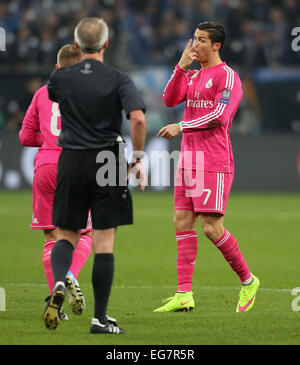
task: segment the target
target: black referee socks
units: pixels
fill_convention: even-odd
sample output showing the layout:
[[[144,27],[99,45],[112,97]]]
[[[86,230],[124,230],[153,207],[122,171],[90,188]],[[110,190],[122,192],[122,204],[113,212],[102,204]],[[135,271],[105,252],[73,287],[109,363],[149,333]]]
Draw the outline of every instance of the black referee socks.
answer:
[[[113,281],[114,271],[114,254],[110,253],[106,254],[100,254],[95,254],[94,258],[94,262],[92,276],[92,281],[94,293],[95,314],[94,317],[98,319],[102,325],[107,323],[106,310],[108,303],[112,285]]]
[[[59,240],[54,246],[51,253],[51,262],[54,280],[54,283],[61,281],[65,283],[66,274],[70,267],[72,262],[74,247],[69,241],[65,240]]]

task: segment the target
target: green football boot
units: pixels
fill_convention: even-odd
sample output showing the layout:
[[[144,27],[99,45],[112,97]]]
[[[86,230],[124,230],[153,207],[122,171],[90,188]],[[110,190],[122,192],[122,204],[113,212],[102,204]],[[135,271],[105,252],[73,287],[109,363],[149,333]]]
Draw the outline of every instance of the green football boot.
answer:
[[[194,307],[195,305],[193,297],[193,292],[187,292],[183,293],[176,293],[175,296],[162,300],[162,302],[166,304],[154,310],[154,312],[170,312],[174,311],[175,312],[179,311],[186,312],[191,311]]]
[[[252,274],[253,281],[248,285],[241,285],[241,289],[239,295],[239,301],[236,308],[236,312],[246,312],[250,310],[254,305],[256,294],[259,287],[260,283],[259,279]]]

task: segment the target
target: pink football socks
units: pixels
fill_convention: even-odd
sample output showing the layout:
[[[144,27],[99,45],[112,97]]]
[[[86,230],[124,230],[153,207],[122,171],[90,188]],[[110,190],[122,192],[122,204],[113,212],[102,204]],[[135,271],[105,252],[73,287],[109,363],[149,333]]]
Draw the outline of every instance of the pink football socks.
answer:
[[[183,292],[192,291],[192,282],[194,269],[198,246],[197,241],[197,231],[185,231],[176,233],[177,249],[177,275],[178,283],[177,292]],[[225,232],[219,240],[213,243],[220,250],[226,260],[239,277],[242,284],[243,283],[248,283],[251,279],[251,274],[244,258],[241,252],[236,239],[229,231],[225,230]]]
[[[197,231],[185,231],[176,233],[177,249],[177,271],[178,285],[177,292],[186,292],[192,290],[192,281],[198,245],[197,242]]]
[[[214,243],[216,247],[220,250],[224,257],[231,266],[233,270],[237,273],[242,283],[247,282],[251,278],[251,274],[248,267],[246,262],[241,252],[236,239],[229,231],[225,230],[225,232],[221,238]]]
[[[92,249],[92,240],[91,236],[87,235],[82,235],[74,251],[73,256],[72,263],[70,269],[69,269],[72,273],[77,280],[78,275],[85,263],[89,257]]]
[[[49,293],[51,293],[53,288],[54,282],[52,271],[51,262],[51,256],[52,248],[53,248],[56,241],[46,241],[44,245],[43,255],[42,256],[42,260],[44,268],[44,270],[47,280],[49,289]]]
[[[88,235],[82,235],[74,251],[73,255],[72,264],[69,270],[70,270],[76,279],[77,279],[79,273],[82,268],[89,257],[92,249],[92,238]],[[45,241],[44,248],[42,258],[44,269],[45,274],[48,282],[49,292],[51,293],[53,288],[54,282],[51,264],[51,252],[56,242],[57,241]]]

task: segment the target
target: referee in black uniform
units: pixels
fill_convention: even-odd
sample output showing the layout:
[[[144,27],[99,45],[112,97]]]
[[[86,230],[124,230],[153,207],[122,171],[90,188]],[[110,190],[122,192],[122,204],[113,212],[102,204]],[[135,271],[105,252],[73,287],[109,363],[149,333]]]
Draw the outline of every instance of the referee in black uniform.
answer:
[[[75,28],[75,45],[81,49],[85,57],[83,61],[73,66],[54,70],[47,85],[50,99],[59,103],[62,117],[62,129],[58,143],[63,149],[59,160],[57,182],[53,211],[53,224],[58,227],[57,241],[52,251],[51,261],[55,285],[44,312],[43,317],[46,327],[54,330],[59,323],[59,311],[65,299],[65,278],[72,261],[73,252],[79,240],[80,230],[86,227],[89,208],[91,210],[93,226],[93,246],[95,255],[92,276],[94,295],[94,316],[90,329],[91,333],[124,333],[112,317],[107,316],[106,310],[113,281],[114,267],[114,256],[113,252],[116,227],[133,223],[132,204],[131,196],[127,186],[127,168],[119,170],[119,164],[122,159],[119,153],[122,136],[122,110],[124,110],[131,123],[131,135],[134,153],[134,161],[137,169],[143,154],[146,130],[145,106],[130,77],[118,70],[103,63],[104,52],[108,45],[108,28],[103,19],[89,17],[82,20]],[[105,166],[104,158],[99,165],[99,155],[104,151],[115,157],[116,167],[112,169],[116,175],[115,184],[103,186],[96,177],[101,167]],[[140,182],[140,190],[144,189]]]

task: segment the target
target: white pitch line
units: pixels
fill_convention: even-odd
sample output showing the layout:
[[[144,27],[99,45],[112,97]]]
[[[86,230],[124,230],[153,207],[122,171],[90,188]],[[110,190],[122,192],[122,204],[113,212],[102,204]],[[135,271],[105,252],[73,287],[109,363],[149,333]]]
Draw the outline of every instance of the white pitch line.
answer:
[[[157,288],[168,289],[173,289],[174,291],[175,286],[157,285],[113,285],[114,288],[123,289],[153,289]],[[207,286],[193,286],[193,289],[204,290],[240,290],[240,287],[227,287]],[[37,283],[8,283],[7,286],[11,286],[30,287],[30,286],[35,287],[45,287],[49,286],[47,284]],[[291,292],[293,288],[265,288],[263,287],[258,289],[261,291],[280,292]],[[91,286],[93,285],[90,284],[86,285],[83,286],[93,287]],[[4,288],[5,288],[5,284],[1,284]]]

